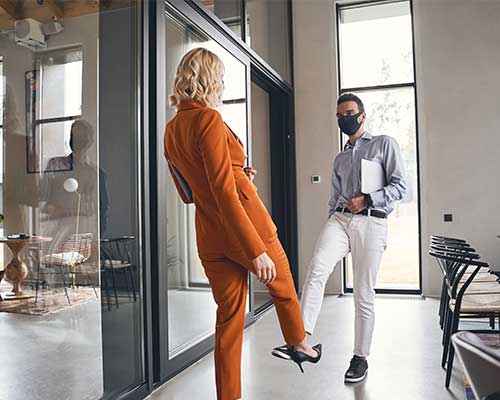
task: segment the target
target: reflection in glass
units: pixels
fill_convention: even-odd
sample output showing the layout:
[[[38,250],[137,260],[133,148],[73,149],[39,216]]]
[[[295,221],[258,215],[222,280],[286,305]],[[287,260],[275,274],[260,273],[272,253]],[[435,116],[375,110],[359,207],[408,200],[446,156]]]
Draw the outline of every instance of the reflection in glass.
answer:
[[[111,0],[101,10],[93,4],[81,1],[77,8],[54,5],[62,14],[58,21],[64,29],[46,37],[44,50],[19,45],[11,34],[0,35],[0,117],[2,145],[0,149],[0,213],[6,217],[0,227],[0,296],[6,301],[0,301],[0,342],[13,344],[2,348],[3,377],[0,381],[0,397],[12,399],[42,399],[93,400],[109,398],[143,382],[141,292],[139,274],[137,234],[137,172],[133,165],[137,162],[136,83],[135,77],[136,53],[135,4]],[[45,1],[35,7],[29,2],[18,2],[16,14],[45,23],[51,21],[53,13]],[[127,256],[121,257],[112,249],[105,249],[112,238],[127,236]],[[18,266],[10,263],[11,254],[18,254],[25,263]],[[2,21],[4,31],[12,30],[14,19]],[[21,379],[27,365],[33,373],[27,373],[28,379]],[[112,12],[105,11],[105,7],[113,7]]]
[[[383,258],[378,276],[377,288],[406,289],[419,289],[419,283],[418,192],[414,92],[414,88],[391,89],[356,93],[364,103],[367,116],[367,122],[366,129],[375,135],[386,134],[395,137],[400,147],[407,177],[408,192],[404,199],[396,204],[395,209],[388,219],[388,246]],[[347,278],[348,286],[352,288],[352,272],[349,266]],[[353,265],[349,259],[348,266]]]
[[[83,57],[81,49],[67,49],[63,50],[51,51],[41,53],[37,61],[39,73],[43,90],[38,91],[38,95],[41,107],[41,119],[75,116],[81,115],[82,109],[82,81]]]
[[[291,77],[290,44],[290,37],[289,0],[247,0],[247,42],[253,50],[267,62],[286,80],[290,81]]]
[[[6,270],[0,285],[1,297],[8,298],[10,289],[20,279],[14,272],[23,269],[10,267],[11,253],[19,252],[27,266],[16,299],[0,302],[0,341],[7,342],[14,340],[23,346],[5,346],[1,358],[10,365],[0,383],[2,397],[14,399],[31,398],[35,392],[40,398],[99,399],[104,393],[103,383],[99,255],[97,243],[99,236],[97,170],[97,104],[96,91],[82,109],[82,88],[96,86],[96,79],[82,79],[83,63],[89,71],[97,71],[97,37],[88,27],[94,27],[99,15],[94,14],[72,18],[61,18],[61,23],[82,30],[76,41],[88,46],[85,61],[81,52],[67,48],[69,43],[74,46],[75,38],[68,30],[48,41],[46,51],[39,52],[17,45],[10,35],[0,35],[0,53],[2,57],[3,141],[0,150],[3,156],[2,183],[3,245],[2,268]],[[18,375],[9,376],[9,371],[21,370],[26,362],[37,372],[20,385],[7,384],[18,381]],[[69,177],[79,183],[78,190],[68,191],[64,184]],[[37,168],[29,169],[28,156],[36,156]],[[71,135],[75,138],[75,149],[80,143],[78,154],[70,147]],[[26,234],[23,239],[5,239],[6,235],[17,235]],[[81,121],[65,119],[82,115]],[[58,121],[45,121],[46,118],[58,118]],[[17,249],[13,247],[14,240],[19,240]],[[34,134],[39,140],[35,142],[26,139],[34,139]]]
[[[168,341],[169,353],[172,358],[214,332],[216,312],[216,306],[206,277],[197,253],[194,220],[194,205],[185,205],[179,197],[165,165],[163,172],[165,175],[161,183],[167,182],[165,197],[158,200],[166,207],[167,223],[160,227],[167,236],[167,251],[166,260],[160,261],[160,268],[167,268],[168,294]],[[170,94],[178,63],[184,54],[195,47],[205,47],[217,54],[225,65],[223,105],[220,111],[225,121],[238,136],[246,148],[247,144],[246,99],[246,67],[212,39],[179,20],[167,15],[166,20],[166,47],[167,83],[165,89]],[[175,109],[168,109],[167,121],[175,115]],[[160,165],[164,165],[165,161],[161,155]]]
[[[41,124],[35,127],[35,153],[41,156],[39,159],[40,164],[39,168],[44,171],[53,171],[55,166],[54,164],[50,165],[49,161],[56,157],[67,157],[71,152],[70,143],[70,139],[73,121],[67,120],[68,121],[54,122],[49,122]],[[71,168],[71,164],[66,164],[58,166],[57,172],[58,171],[65,169],[67,170]]]
[[[339,33],[341,88],[351,88],[390,84],[413,82],[413,59],[411,17],[408,1],[341,9],[340,14]]]

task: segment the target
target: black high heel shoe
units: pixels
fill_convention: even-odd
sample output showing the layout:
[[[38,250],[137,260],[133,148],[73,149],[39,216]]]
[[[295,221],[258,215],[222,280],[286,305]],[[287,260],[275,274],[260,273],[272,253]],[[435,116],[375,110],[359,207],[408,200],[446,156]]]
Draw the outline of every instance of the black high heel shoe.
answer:
[[[293,361],[298,365],[302,373],[304,373],[304,371],[302,365],[303,362],[310,362],[314,364],[318,363],[320,361],[322,353],[322,344],[318,344],[312,347],[317,352],[317,356],[315,357],[310,356],[304,352],[298,351],[292,348],[290,354],[292,362]]]

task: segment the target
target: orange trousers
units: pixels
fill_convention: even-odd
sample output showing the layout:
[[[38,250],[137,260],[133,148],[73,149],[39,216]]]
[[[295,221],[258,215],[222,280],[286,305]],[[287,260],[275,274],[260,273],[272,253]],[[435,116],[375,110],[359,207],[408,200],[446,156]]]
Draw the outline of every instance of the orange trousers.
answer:
[[[212,289],[213,295],[218,307],[217,312],[215,342],[215,365],[217,396],[217,400],[233,400],[241,398],[241,358],[246,306],[248,283],[248,271],[254,272],[253,264],[242,251],[208,259],[202,257],[202,263]],[[272,283],[267,285],[269,291],[273,299],[284,338],[287,344],[292,345],[300,343],[306,335],[301,314],[300,306],[294,285],[287,257],[277,236],[271,243],[266,243],[268,254],[275,264],[277,277]]]

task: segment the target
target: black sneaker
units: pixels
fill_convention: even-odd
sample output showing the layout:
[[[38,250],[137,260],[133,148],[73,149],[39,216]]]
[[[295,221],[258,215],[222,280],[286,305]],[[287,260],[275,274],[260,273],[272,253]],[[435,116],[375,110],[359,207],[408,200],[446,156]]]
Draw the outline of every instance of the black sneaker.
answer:
[[[366,378],[368,370],[368,364],[366,359],[354,355],[350,362],[350,366],[345,375],[345,383],[355,383],[363,381]]]
[[[293,353],[293,349],[289,346],[285,344],[285,345],[278,347],[274,348],[272,351],[272,355],[279,358],[287,360],[291,360],[292,358],[291,354]]]

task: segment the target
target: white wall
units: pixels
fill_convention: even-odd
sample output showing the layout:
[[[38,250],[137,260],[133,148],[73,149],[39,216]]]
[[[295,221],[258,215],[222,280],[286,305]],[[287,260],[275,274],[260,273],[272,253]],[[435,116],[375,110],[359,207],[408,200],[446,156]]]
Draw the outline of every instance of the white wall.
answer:
[[[498,131],[500,101],[499,97],[500,89],[499,69],[500,61],[500,1],[448,0],[415,0],[414,11],[416,30],[416,56],[421,167],[422,223],[424,288],[428,294],[437,294],[440,288],[440,277],[434,262],[427,255],[427,237],[432,233],[463,237],[470,241],[493,267],[500,270],[500,241],[496,236],[500,231],[500,213],[496,210],[500,203],[500,188],[498,176],[500,169],[500,135]],[[451,223],[443,223],[444,212],[452,212],[455,220]]]
[[[472,243],[494,267],[500,263],[500,240],[495,237],[500,231],[500,214],[496,210],[500,196],[500,186],[495,176],[500,170],[498,151],[500,147],[500,136],[497,132],[500,85],[498,74],[500,27],[500,2],[492,0],[414,0],[414,6],[421,175],[423,264],[423,291],[425,295],[438,295],[440,288],[440,275],[434,263],[426,254],[428,236],[433,233],[464,237]],[[320,228],[326,219],[331,161],[338,152],[338,136],[334,107],[338,92],[336,82],[337,77],[335,31],[335,4],[329,0],[293,0],[297,153],[300,279],[301,283]],[[341,290],[339,267],[329,287],[330,294]],[[322,174],[321,185],[312,185],[309,177],[313,174]],[[454,222],[443,223],[443,213],[453,213]]]
[[[294,0],[293,7],[295,98],[297,176],[299,264],[299,281],[302,286],[307,266],[312,254],[316,240],[323,225],[327,220],[331,170],[332,162],[339,150],[339,142],[335,112],[337,89],[335,30],[335,6],[332,0],[309,1],[305,0]],[[327,287],[328,293],[339,293],[342,287],[340,283],[341,268],[337,268]],[[311,184],[311,175],[321,175],[321,184]]]

